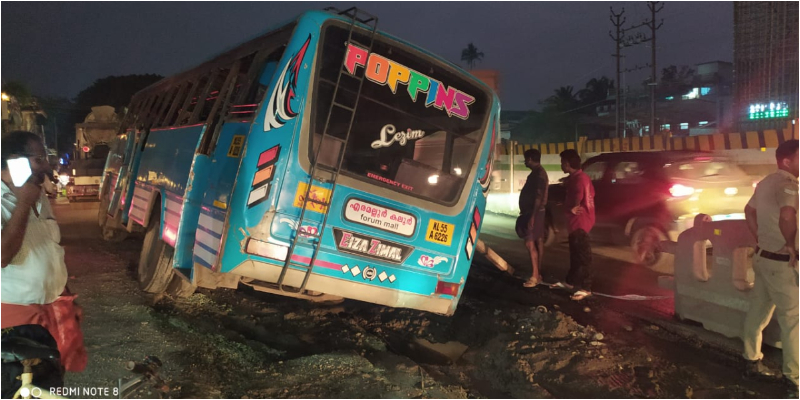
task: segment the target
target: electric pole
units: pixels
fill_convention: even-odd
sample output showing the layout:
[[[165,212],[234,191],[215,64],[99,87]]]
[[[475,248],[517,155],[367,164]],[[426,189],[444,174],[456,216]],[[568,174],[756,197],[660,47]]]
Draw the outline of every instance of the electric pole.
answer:
[[[625,11],[623,6],[621,13],[614,13],[613,7],[610,7],[611,14],[610,19],[616,30],[615,36],[610,30],[608,35],[615,41],[616,51],[612,56],[616,58],[616,79],[615,84],[616,88],[615,123],[615,131],[616,137],[620,137],[619,131],[620,125],[619,112],[620,108],[621,86],[621,81],[620,77],[622,72],[620,65],[621,53],[621,48],[632,46],[646,41],[642,34],[637,34],[636,37],[625,37],[625,32],[647,25],[643,23],[626,28],[621,27],[625,24],[626,20],[623,16]],[[625,131],[623,129],[623,138]]]
[[[620,66],[621,51],[624,31],[622,27],[627,20],[622,16],[625,11],[624,6],[621,12],[617,14],[613,12],[613,7],[610,7],[610,19],[616,30],[616,36],[609,32],[609,36],[615,41],[616,52],[612,56],[616,58],[616,77],[615,84],[616,88],[615,105],[615,136],[619,138],[620,117],[619,119],[620,101],[620,77],[621,73]]]
[[[663,9],[664,5],[661,1],[650,1],[648,3],[648,7],[651,12],[651,19],[645,23],[651,30],[651,36],[649,39],[651,42],[651,79],[649,84],[650,88],[651,106],[650,114],[651,119],[650,124],[651,135],[655,135],[656,131],[656,98],[655,100],[657,82],[656,51],[656,32],[663,24],[663,18],[656,26],[656,14]]]

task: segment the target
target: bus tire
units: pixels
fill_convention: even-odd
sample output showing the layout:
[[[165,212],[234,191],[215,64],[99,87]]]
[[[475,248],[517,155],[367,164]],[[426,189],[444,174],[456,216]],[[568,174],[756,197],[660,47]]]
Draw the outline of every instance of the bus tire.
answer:
[[[102,229],[102,236],[104,241],[115,243],[121,242],[125,240],[128,236],[128,231],[120,230],[105,226]]]
[[[166,244],[160,237],[160,210],[156,209],[151,216],[147,229],[141,253],[137,272],[137,276],[140,288],[146,292],[155,294],[164,292],[172,279],[173,272],[171,264],[174,252],[174,249]]]
[[[180,298],[187,298],[191,296],[195,292],[197,287],[190,282],[180,273],[174,273],[172,278],[168,286],[167,285],[166,293],[173,297]]]

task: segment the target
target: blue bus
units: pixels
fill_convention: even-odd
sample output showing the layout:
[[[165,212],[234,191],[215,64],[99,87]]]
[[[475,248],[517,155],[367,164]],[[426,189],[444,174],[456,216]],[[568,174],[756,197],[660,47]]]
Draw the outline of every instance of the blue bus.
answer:
[[[431,53],[377,29],[377,19],[359,9],[308,11],[293,21],[245,43],[197,67],[154,84],[133,95],[117,141],[109,155],[101,196],[100,222],[108,239],[118,238],[114,231],[146,233],[137,271],[140,287],[150,293],[190,294],[197,288],[237,287],[241,283],[263,291],[314,300],[342,298],[453,315],[471,265],[484,212],[499,125],[499,103],[495,92],[467,72]]]

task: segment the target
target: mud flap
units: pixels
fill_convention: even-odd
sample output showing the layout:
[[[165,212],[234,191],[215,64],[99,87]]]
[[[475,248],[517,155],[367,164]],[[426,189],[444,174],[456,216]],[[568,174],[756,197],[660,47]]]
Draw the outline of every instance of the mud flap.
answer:
[[[232,273],[221,273],[217,272],[196,263],[194,265],[194,271],[193,282],[196,286],[209,289],[215,289],[219,287],[224,288],[236,289],[241,278],[240,276]]]

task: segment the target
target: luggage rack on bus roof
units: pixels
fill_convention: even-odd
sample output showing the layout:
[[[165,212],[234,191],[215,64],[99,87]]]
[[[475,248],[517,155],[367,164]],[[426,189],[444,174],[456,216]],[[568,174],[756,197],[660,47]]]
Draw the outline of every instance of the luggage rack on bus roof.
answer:
[[[377,17],[370,14],[356,7],[352,7],[342,11],[335,7],[331,6],[323,9],[325,11],[335,13],[341,15],[346,16],[359,22],[363,24],[367,24],[373,21],[377,21]],[[365,14],[367,18],[363,19],[359,17],[359,13]]]

